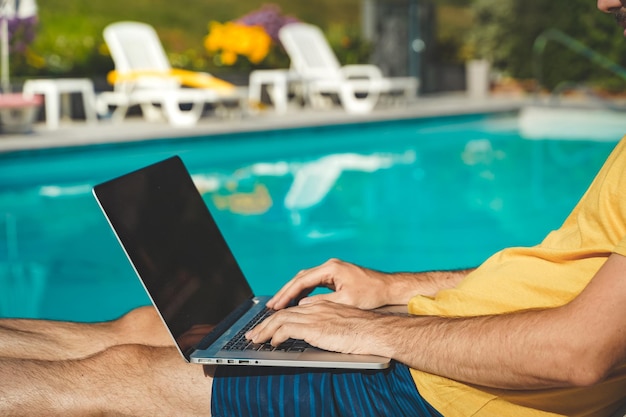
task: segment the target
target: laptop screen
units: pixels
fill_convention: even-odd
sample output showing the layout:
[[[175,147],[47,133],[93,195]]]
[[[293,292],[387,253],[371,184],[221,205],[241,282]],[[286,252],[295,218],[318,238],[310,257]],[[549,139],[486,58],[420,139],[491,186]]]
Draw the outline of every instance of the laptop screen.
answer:
[[[253,296],[252,291],[197,189],[180,158],[174,157],[93,187],[94,193],[140,278],[175,339],[179,342],[199,327],[214,326],[242,303]]]

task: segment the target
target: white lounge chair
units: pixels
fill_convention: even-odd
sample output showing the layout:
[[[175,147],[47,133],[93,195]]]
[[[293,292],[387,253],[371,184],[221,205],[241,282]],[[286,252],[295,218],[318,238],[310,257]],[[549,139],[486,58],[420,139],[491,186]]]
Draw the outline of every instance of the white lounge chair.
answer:
[[[301,80],[305,99],[315,106],[324,102],[322,95],[334,94],[338,96],[341,103],[346,111],[354,113],[363,113],[371,111],[377,103],[381,94],[402,93],[407,101],[416,97],[418,85],[418,80],[414,77],[402,77],[392,78],[384,77],[377,66],[365,64],[341,66],[324,35],[318,27],[304,23],[298,22],[283,26],[279,32],[279,38],[291,60],[291,68]]]
[[[201,116],[206,103],[220,103],[226,101],[239,101],[243,96],[239,88],[208,74],[171,68],[169,61],[156,32],[152,26],[144,23],[130,21],[113,23],[105,28],[104,37],[115,65],[115,70],[110,73],[108,79],[114,87],[113,91],[98,94],[97,105],[99,113],[108,113],[110,107],[114,107],[113,120],[118,121],[124,118],[130,106],[139,105],[145,118],[151,120],[166,119],[170,124],[178,126],[189,126],[195,124]],[[185,84],[194,88],[184,88]]]

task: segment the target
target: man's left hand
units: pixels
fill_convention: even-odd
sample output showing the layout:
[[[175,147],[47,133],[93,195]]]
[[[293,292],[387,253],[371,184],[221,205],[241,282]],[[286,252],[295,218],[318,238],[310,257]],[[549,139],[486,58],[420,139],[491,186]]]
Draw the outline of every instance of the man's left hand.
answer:
[[[327,301],[319,301],[308,304],[289,308],[277,312],[248,332],[246,337],[255,343],[263,343],[269,340],[273,346],[277,346],[290,338],[303,340],[312,345],[326,350],[345,353],[362,354],[375,354],[382,355],[384,337],[379,337],[380,327],[375,325],[377,319],[385,316],[379,313]]]

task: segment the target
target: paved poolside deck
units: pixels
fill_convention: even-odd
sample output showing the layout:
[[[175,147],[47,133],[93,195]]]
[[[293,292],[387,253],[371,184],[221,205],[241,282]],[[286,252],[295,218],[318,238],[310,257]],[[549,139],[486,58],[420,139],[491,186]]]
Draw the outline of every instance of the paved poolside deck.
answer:
[[[469,98],[463,93],[456,93],[426,97],[418,97],[412,104],[377,108],[372,113],[361,115],[348,114],[339,108],[328,110],[319,110],[292,108],[285,114],[276,114],[270,109],[248,114],[225,118],[215,116],[203,117],[197,125],[187,128],[173,127],[164,122],[148,122],[139,116],[127,117],[122,123],[113,123],[108,120],[102,120],[92,125],[81,120],[62,121],[58,129],[50,130],[41,122],[36,123],[32,133],[24,134],[0,134],[0,153],[16,151],[122,142],[167,139],[182,137],[209,136],[215,134],[280,129],[298,127],[424,117],[444,115],[515,111],[531,101],[531,99],[518,96],[495,96],[478,100]]]

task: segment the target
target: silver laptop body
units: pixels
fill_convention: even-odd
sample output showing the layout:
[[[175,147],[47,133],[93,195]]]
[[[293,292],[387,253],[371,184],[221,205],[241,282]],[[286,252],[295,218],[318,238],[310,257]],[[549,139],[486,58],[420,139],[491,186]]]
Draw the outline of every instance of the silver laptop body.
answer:
[[[95,186],[93,193],[116,236],[183,357],[189,362],[204,364],[371,369],[381,369],[389,366],[390,359],[376,356],[343,354],[321,350],[307,345],[301,341],[291,341],[292,345],[275,348],[265,345],[240,346],[249,342],[232,342],[233,337],[249,324],[259,313],[266,310],[265,303],[271,297],[255,297],[246,279],[181,159],[176,156]]]

